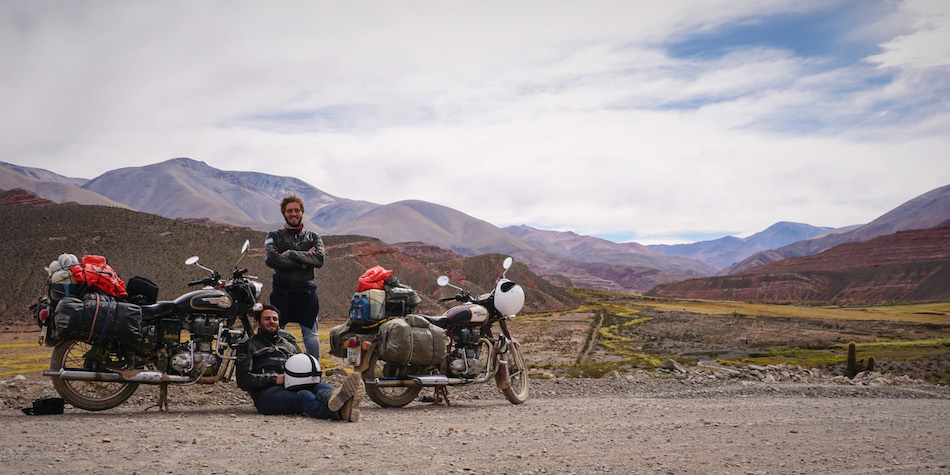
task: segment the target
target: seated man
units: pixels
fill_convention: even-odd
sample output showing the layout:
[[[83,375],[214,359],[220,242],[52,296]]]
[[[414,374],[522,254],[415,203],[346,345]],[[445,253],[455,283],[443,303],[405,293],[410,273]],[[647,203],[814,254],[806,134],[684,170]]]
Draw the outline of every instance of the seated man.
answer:
[[[259,413],[266,415],[299,414],[303,413],[316,418],[354,422],[359,420],[360,412],[358,408],[365,391],[361,375],[357,373],[349,374],[340,387],[333,389],[328,383],[320,383],[309,389],[294,391],[284,389],[284,365],[287,359],[298,352],[295,346],[279,335],[279,310],[267,304],[255,317],[259,333],[239,345],[237,352],[236,379],[239,387],[250,394]]]

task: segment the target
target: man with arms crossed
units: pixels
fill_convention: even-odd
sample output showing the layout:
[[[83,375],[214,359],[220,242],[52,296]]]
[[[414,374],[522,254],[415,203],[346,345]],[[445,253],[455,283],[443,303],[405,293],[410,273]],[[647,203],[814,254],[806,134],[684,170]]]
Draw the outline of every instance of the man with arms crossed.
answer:
[[[304,211],[303,199],[296,195],[292,194],[283,198],[280,208],[285,220],[284,228],[269,233],[265,241],[265,264],[274,270],[270,303],[279,309],[281,315],[280,328],[282,329],[290,322],[295,322],[300,326],[306,353],[319,359],[319,342],[317,318],[319,311],[319,300],[317,294],[317,286],[314,280],[314,269],[322,267],[324,263],[325,251],[322,239],[318,234],[304,229],[302,220]]]

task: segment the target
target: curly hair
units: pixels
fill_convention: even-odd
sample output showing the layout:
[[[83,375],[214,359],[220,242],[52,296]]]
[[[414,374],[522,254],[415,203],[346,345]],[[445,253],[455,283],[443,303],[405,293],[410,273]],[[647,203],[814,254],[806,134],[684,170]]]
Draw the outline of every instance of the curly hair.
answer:
[[[282,199],[280,206],[281,211],[282,215],[285,211],[286,207],[289,203],[296,202],[300,204],[301,212],[305,212],[303,199],[299,196],[295,194],[289,194]]]

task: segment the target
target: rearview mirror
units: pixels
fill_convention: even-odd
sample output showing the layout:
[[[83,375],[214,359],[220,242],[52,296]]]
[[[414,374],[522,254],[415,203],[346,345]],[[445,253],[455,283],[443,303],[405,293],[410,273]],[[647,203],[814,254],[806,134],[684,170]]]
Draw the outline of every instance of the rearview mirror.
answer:
[[[440,287],[448,285],[449,281],[449,279],[447,276],[443,275],[444,276],[440,276],[437,280],[437,283]]]
[[[185,265],[193,265],[197,263],[199,259],[199,257],[197,256],[193,256],[185,260]]]

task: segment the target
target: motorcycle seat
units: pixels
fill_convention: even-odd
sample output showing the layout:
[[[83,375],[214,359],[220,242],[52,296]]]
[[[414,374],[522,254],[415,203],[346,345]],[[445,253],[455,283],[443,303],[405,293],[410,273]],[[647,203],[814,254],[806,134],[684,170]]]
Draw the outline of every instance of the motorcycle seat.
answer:
[[[425,316],[424,314],[424,318],[433,324],[439,327],[444,329],[448,327],[449,321],[448,317],[444,316],[445,315],[439,316]]]
[[[147,319],[151,319],[164,316],[173,313],[176,305],[174,301],[162,301],[149,305],[142,305],[141,308],[143,313],[143,317]]]

